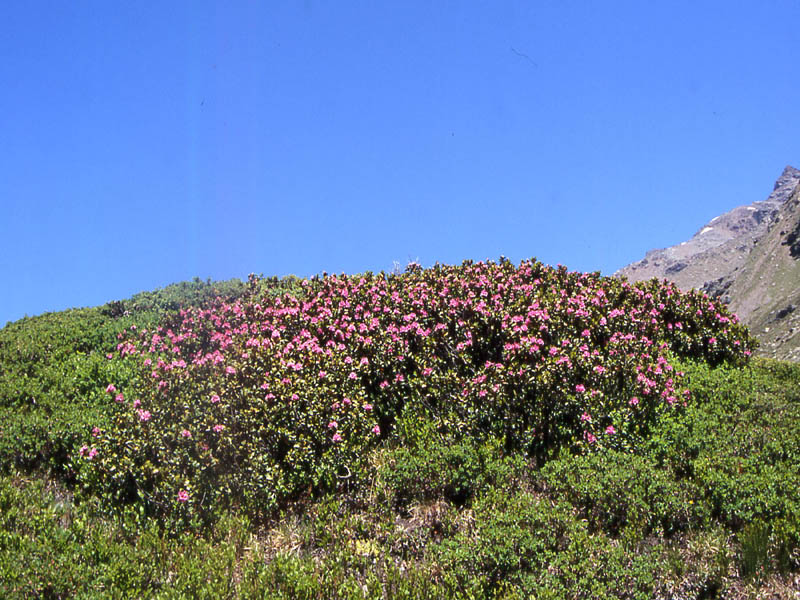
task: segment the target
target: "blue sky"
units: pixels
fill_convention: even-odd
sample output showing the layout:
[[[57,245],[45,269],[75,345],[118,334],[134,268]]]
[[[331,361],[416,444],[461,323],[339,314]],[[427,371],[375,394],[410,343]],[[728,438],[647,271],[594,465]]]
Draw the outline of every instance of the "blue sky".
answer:
[[[689,238],[705,221],[738,205],[765,198],[785,165],[800,166],[800,120],[797,116],[800,2],[759,2],[315,2],[4,2],[0,51],[0,203],[0,272],[6,282],[0,295],[0,323],[48,311],[99,304],[193,277],[226,279],[254,272],[274,275],[391,270],[394,261],[459,263],[465,259],[537,257],[545,262],[609,274],[653,249]]]

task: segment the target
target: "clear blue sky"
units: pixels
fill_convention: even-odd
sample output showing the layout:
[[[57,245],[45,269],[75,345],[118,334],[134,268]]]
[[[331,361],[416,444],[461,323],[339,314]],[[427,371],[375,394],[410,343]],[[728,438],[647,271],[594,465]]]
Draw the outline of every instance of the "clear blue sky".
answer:
[[[459,263],[465,259],[537,257],[545,262],[609,274],[653,249],[689,238],[706,220],[735,206],[765,198],[785,164],[800,166],[800,77],[800,1],[737,2],[345,2],[77,2],[4,2],[0,43],[0,275],[0,325],[23,316],[75,306],[95,305],[193,277],[225,279],[255,272],[273,275],[391,270],[394,261]]]

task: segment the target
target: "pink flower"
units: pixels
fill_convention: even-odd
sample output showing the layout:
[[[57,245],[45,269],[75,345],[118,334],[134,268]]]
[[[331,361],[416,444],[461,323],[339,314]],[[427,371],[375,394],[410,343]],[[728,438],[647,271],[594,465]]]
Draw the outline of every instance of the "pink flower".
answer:
[[[178,501],[183,503],[188,501],[189,497],[189,494],[187,490],[183,489],[182,489],[178,492],[177,499]]]
[[[135,399],[133,403],[133,407],[136,408],[137,408],[141,405],[141,401],[139,399]]]
[[[605,433],[608,435],[612,435],[616,433],[616,431],[613,425],[609,425],[605,430]]]
[[[152,415],[149,411],[140,409],[140,410],[136,411],[138,412],[139,420],[143,422],[146,422],[150,420]]]
[[[715,337],[711,337],[709,340],[709,344],[715,344],[717,340],[716,339]]]
[[[369,364],[368,358],[366,357],[362,357],[360,360],[360,364],[361,366],[365,366]]]
[[[629,402],[630,406],[634,406],[638,405],[639,401],[638,397],[632,397]]]
[[[192,436],[191,432],[189,430],[185,429],[183,429],[181,433],[182,437],[187,438],[191,438]]]
[[[365,411],[371,411],[373,407],[372,406],[371,404],[365,404],[363,408],[364,408]]]
[[[332,422],[329,422],[327,427],[330,429],[337,429],[338,425],[339,424],[335,421],[330,421]]]
[[[382,389],[386,388],[389,384],[388,385],[388,381],[384,380],[378,386]]]
[[[232,375],[236,373],[236,369],[235,368],[231,366],[227,366],[225,370],[226,374]]]
[[[334,442],[338,442],[342,441],[342,438],[340,434],[339,433],[335,433],[332,438],[333,443]]]
[[[112,384],[109,384],[106,389],[106,393],[112,394],[113,393],[117,391],[116,387]]]
[[[220,397],[216,394],[213,394],[210,399],[211,403],[217,403],[220,401]]]
[[[88,459],[91,460],[98,455],[98,450],[94,447],[90,449],[88,453]]]
[[[592,444],[596,442],[596,438],[591,432],[585,431],[584,433],[584,437],[589,444]]]
[[[372,429],[372,432],[376,435],[380,435],[381,430],[380,429],[379,425],[376,424]]]
[[[431,367],[425,367],[427,368],[423,369],[422,374],[425,376],[430,376],[433,370]]]
[[[577,384],[575,387],[575,391],[579,393],[581,393],[585,392],[585,386],[582,384]]]
[[[152,360],[150,358],[146,358],[144,361],[144,365],[146,366],[150,366],[152,364]]]
[[[322,370],[320,371],[319,372],[319,378],[322,379],[326,377],[327,375],[326,371]]]
[[[342,402],[345,406],[349,406],[351,404],[351,400],[349,398],[345,397],[346,398],[343,398]]]
[[[80,448],[79,453],[80,457],[84,457],[86,454],[88,450],[88,446],[84,445]]]
[[[355,372],[350,372],[348,376],[350,378],[348,379],[354,380],[358,377],[357,376]]]
[[[591,416],[589,413],[585,412],[581,415],[581,421],[586,422],[591,422]]]
[[[225,428],[225,426],[221,424],[217,424],[213,427],[213,431],[218,433],[224,430]]]
[[[93,437],[98,437],[100,433],[100,429],[97,427],[93,427],[92,432],[91,432]]]

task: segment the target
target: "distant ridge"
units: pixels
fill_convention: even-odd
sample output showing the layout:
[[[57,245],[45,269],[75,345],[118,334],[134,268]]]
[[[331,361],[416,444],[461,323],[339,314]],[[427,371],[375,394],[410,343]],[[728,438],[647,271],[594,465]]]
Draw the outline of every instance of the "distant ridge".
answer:
[[[800,306],[800,170],[788,165],[775,183],[772,193],[765,200],[738,207],[709,221],[688,240],[667,248],[648,251],[644,258],[621,269],[615,274],[633,281],[655,278],[671,280],[683,290],[701,289],[725,301],[762,342],[761,354],[800,361],[800,310],[796,315],[793,307]]]

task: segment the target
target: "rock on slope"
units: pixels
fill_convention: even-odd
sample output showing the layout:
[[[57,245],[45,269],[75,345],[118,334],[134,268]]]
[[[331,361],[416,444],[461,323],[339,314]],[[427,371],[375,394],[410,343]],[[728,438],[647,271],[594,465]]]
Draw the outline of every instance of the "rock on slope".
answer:
[[[707,285],[705,289],[713,295],[722,295],[733,311],[751,328],[752,332],[763,343],[759,353],[767,356],[800,361],[800,310],[796,310],[800,303],[800,186],[796,186],[793,193],[783,205],[763,236],[756,243],[739,270]]]
[[[682,289],[701,288],[713,296],[722,298],[762,342],[761,354],[800,361],[800,310],[794,311],[800,304],[800,170],[787,166],[776,183],[773,192],[766,200],[736,208],[711,220],[689,240],[672,247],[648,252],[643,260],[625,267],[616,273],[633,281],[655,277],[675,282]]]

